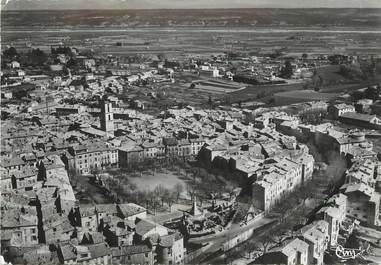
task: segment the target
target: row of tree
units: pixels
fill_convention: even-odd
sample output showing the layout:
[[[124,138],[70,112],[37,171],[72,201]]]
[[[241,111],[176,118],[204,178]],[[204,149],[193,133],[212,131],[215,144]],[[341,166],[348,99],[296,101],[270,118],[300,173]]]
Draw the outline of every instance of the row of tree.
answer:
[[[44,66],[47,61],[48,61],[49,57],[44,51],[39,49],[40,48],[34,49],[32,49],[25,53],[19,53],[14,47],[10,47],[10,48],[4,50],[2,59],[3,65],[4,66],[5,64],[15,60],[19,62],[21,66],[34,66],[32,67],[40,66]]]

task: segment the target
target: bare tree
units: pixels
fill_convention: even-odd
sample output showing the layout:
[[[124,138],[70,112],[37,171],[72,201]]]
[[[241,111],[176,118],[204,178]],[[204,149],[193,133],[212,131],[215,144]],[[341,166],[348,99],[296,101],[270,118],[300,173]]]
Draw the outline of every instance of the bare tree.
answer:
[[[68,172],[69,179],[71,180],[74,186],[77,186],[78,182],[78,176],[76,170],[74,168],[70,168]]]
[[[182,192],[183,192],[183,188],[182,184],[178,183],[174,186],[174,190],[176,195],[176,202],[180,201],[179,200],[179,198]]]
[[[167,190],[165,187],[160,184],[159,185],[158,184],[154,190],[154,194],[158,197],[156,198],[160,198],[162,205],[164,204],[164,200],[165,194]]]
[[[268,250],[270,246],[273,242],[273,236],[268,233],[266,233],[258,238],[257,240],[259,243],[258,247],[257,245],[257,250],[262,251],[264,253],[266,253]]]
[[[195,189],[195,185],[189,184],[187,184],[187,191],[190,196],[191,196],[191,200],[193,201],[196,191]]]
[[[147,192],[147,194],[149,205],[152,209],[154,212],[155,215],[156,213],[156,211],[159,206],[160,205],[159,200],[155,192]]]
[[[165,201],[167,202],[169,209],[170,213],[172,210],[171,208],[173,204],[176,200],[176,194],[173,192],[167,191],[165,195]]]

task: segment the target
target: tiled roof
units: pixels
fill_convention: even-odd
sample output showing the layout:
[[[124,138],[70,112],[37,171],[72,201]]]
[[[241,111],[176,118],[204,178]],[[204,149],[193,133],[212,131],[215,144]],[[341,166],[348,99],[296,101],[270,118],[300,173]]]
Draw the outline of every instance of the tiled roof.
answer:
[[[121,213],[125,218],[128,217],[141,213],[145,212],[146,210],[145,208],[136,204],[132,203],[128,203],[126,204],[121,204],[117,205],[118,208]]]
[[[135,245],[131,246],[122,246],[118,248],[112,248],[112,256],[114,257],[118,257],[122,256],[138,254],[143,253],[147,253],[152,251],[151,248],[146,245]]]

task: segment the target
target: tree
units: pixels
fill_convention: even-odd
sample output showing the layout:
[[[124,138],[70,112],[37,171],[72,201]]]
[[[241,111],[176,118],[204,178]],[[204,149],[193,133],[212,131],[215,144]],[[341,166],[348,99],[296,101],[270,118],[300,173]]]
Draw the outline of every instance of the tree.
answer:
[[[187,191],[190,196],[192,201],[193,201],[195,193],[196,193],[195,186],[196,185],[188,184],[187,185]]]
[[[136,191],[137,189],[137,185],[135,183],[131,183],[130,182],[129,187],[131,191]]]
[[[147,191],[139,191],[141,192],[137,192],[137,197],[136,195],[137,201],[138,201],[142,203],[145,203],[145,208],[148,208],[150,203],[150,199],[149,195]]]
[[[75,187],[78,183],[78,178],[76,170],[74,168],[70,168],[68,172],[68,175],[70,180]]]
[[[211,96],[209,94],[208,100],[208,104],[211,106],[213,103]]]
[[[367,88],[364,93],[365,98],[371,99],[373,100],[377,100],[381,91],[380,87],[379,86],[375,87],[373,86],[371,86]]]
[[[345,247],[350,248],[357,248],[357,250],[360,246],[360,242],[359,244],[360,240],[358,239],[359,233],[355,230],[354,230],[347,240],[345,246]]]
[[[324,82],[323,77],[315,70],[314,70],[312,78],[312,85],[315,91],[319,91],[321,88]]]
[[[182,184],[178,183],[174,186],[174,188],[176,196],[176,201],[178,202],[180,196],[184,189],[183,188]]]
[[[16,49],[13,47],[11,47],[3,51],[3,54],[4,58],[11,60],[12,60],[19,56]]]
[[[163,61],[167,60],[167,56],[163,53],[158,54],[157,56],[159,60],[159,61]]]
[[[273,242],[273,237],[268,233],[266,233],[264,234],[258,238],[257,239],[259,243],[259,247],[257,244],[257,250],[262,251],[264,253],[266,253],[268,250],[270,246]]]
[[[164,198],[166,202],[168,205],[170,211],[171,213],[171,208],[173,204],[176,200],[176,194],[173,192],[171,192],[167,190],[164,196]]]
[[[308,182],[306,182],[303,186],[296,189],[294,193],[298,199],[298,200],[302,201],[303,205],[304,205],[306,200],[309,198],[314,196],[313,191],[314,193],[314,189],[313,185],[315,185],[310,181]]]
[[[168,191],[160,184],[154,189],[154,195],[158,197],[156,198],[160,198],[162,205],[164,204],[165,193]]]
[[[348,58],[348,56],[337,54],[333,54],[335,55],[328,56],[328,60],[332,63],[330,64],[336,65],[346,62]]]
[[[359,67],[363,75],[363,77],[365,80],[374,78],[374,76],[376,72],[376,65],[373,59],[369,62],[370,61],[360,61]]]
[[[147,192],[146,194],[148,203],[151,208],[153,209],[155,215],[157,209],[160,204],[159,202],[159,198],[157,197],[155,192]]]
[[[27,56],[28,57],[28,61],[31,65],[36,66],[41,66],[47,61],[48,57],[43,51],[38,48],[36,49],[31,49],[33,50],[29,52]]]
[[[285,65],[282,67],[280,76],[283,78],[284,78],[288,79],[292,77],[293,73],[293,71],[292,67],[291,62],[290,60],[286,60]]]
[[[304,60],[308,58],[308,54],[307,53],[303,53],[302,56],[303,61]]]
[[[278,49],[276,50],[272,53],[268,55],[270,58],[275,59],[281,56],[282,54],[283,56],[283,52],[280,50]]]
[[[72,68],[79,66],[78,61],[72,58],[71,58],[67,61],[66,65],[67,67]]]
[[[361,69],[359,65],[347,65],[341,64],[339,70],[339,74],[348,79],[355,80],[361,80],[365,79],[365,76],[362,69]]]
[[[282,227],[277,227],[271,234],[271,241],[277,245],[280,245],[285,239],[285,229]]]

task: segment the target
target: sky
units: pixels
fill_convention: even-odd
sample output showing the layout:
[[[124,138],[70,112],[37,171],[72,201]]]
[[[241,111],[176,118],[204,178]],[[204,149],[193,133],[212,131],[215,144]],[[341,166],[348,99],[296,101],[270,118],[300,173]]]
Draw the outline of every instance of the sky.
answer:
[[[177,9],[198,8],[262,8],[266,7],[273,8],[316,8],[320,7],[331,8],[342,8],[346,7],[357,8],[381,8],[381,0],[1,0],[1,8],[7,10],[55,9],[146,9],[169,8]]]

